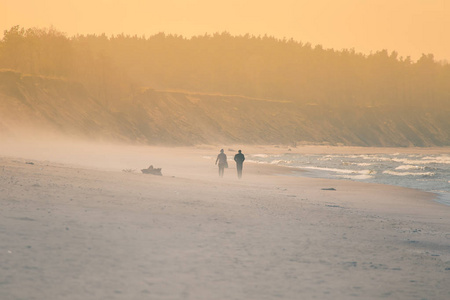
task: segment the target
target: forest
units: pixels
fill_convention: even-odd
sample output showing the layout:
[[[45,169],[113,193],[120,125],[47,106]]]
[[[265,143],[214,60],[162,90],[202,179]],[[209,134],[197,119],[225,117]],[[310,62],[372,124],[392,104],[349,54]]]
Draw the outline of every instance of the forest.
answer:
[[[47,29],[31,28],[27,29],[16,26],[4,32],[4,36],[0,43],[0,68],[16,70],[22,73],[67,78],[85,83],[98,99],[113,101],[128,96],[135,90],[144,87],[160,90],[178,90],[248,96],[266,99],[287,100],[303,103],[324,104],[335,106],[348,105],[364,106],[395,105],[421,107],[448,108],[450,103],[450,64],[436,62],[432,54],[424,54],[416,61],[398,56],[396,52],[388,53],[385,49],[366,55],[350,50],[334,50],[292,40],[282,40],[267,36],[233,36],[227,33],[206,34],[188,39],[181,36],[161,33],[148,37],[124,35],[80,35],[69,37],[53,28]]]

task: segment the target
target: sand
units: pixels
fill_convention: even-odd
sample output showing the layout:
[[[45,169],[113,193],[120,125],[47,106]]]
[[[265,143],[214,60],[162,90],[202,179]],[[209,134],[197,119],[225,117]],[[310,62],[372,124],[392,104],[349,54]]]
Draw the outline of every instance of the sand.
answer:
[[[450,299],[450,207],[434,202],[432,194],[398,187],[301,177],[301,170],[245,163],[242,181],[237,179],[235,167],[232,163],[221,180],[214,163],[219,147],[168,148],[99,146],[95,148],[52,145],[51,149],[36,146],[29,149],[7,145],[0,152],[0,299],[328,299]],[[162,168],[163,177],[143,174],[138,170],[151,165]],[[268,149],[256,148],[250,150],[263,152]],[[245,155],[250,149],[242,148]],[[225,148],[229,156],[234,153]]]

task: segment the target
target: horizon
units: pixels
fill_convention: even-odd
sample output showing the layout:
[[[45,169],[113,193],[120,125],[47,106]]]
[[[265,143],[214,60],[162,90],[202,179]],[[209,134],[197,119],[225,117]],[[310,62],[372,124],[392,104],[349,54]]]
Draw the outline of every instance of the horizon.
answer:
[[[26,28],[46,28],[53,27],[69,36],[91,34],[111,36],[121,34],[143,36],[147,37],[163,32],[169,35],[180,35],[186,38],[224,32],[236,36],[248,34],[252,36],[271,36],[281,40],[285,38],[338,51],[349,49],[367,55],[381,50],[394,51],[401,57],[409,57],[413,60],[419,59],[422,54],[433,54],[437,61],[450,61],[450,42],[443,39],[446,28],[450,28],[450,20],[446,17],[450,12],[450,5],[441,0],[430,0],[425,3],[419,0],[376,1],[346,0],[338,2],[322,0],[311,3],[304,1],[284,0],[274,5],[267,1],[250,0],[243,3],[234,0],[219,4],[203,0],[186,2],[177,0],[158,3],[135,0],[104,0],[90,1],[84,0],[59,2],[55,0],[43,1],[20,0],[16,1],[7,0],[0,4],[0,36],[3,37],[3,31],[17,25]]]

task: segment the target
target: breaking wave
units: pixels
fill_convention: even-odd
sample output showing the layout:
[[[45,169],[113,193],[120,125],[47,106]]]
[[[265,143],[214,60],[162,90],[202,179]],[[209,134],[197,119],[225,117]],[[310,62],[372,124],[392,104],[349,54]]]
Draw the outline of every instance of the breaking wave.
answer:
[[[250,158],[259,163],[273,164],[290,167],[300,168],[311,171],[303,173],[308,176],[351,180],[401,186],[411,188],[419,189],[439,194],[439,200],[437,201],[450,205],[450,180],[450,155],[444,154],[429,155],[396,153],[388,154],[353,154],[349,155],[341,154],[326,155],[286,153],[287,154],[267,155],[256,154]]]

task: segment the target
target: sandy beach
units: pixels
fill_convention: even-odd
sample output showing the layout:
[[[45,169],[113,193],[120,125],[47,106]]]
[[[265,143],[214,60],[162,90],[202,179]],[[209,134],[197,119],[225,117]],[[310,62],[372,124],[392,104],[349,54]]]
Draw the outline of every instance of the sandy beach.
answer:
[[[238,181],[235,167],[231,162],[223,178],[219,178],[214,163],[219,147],[167,148],[145,147],[118,147],[74,148],[69,145],[49,148],[36,146],[31,149],[6,145],[0,153],[0,299],[281,299],[450,299],[450,207],[435,202],[432,194],[399,187],[301,177],[301,170],[258,164],[244,163],[244,177]],[[162,168],[163,176],[142,174],[140,170],[151,165]],[[229,158],[238,148],[225,148]],[[268,150],[242,148],[244,153]]]

